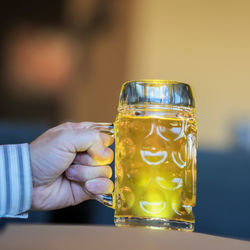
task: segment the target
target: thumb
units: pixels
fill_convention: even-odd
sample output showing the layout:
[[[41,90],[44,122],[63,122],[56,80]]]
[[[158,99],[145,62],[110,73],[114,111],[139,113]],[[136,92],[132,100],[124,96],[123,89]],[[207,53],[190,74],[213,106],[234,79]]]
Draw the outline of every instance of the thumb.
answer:
[[[82,152],[87,152],[91,158],[92,158],[96,161],[100,162],[109,160],[114,157],[112,153],[111,153],[109,148],[105,146],[106,142],[105,140],[110,140],[110,138],[101,136],[100,132],[97,131],[93,129],[81,128],[79,129],[72,129],[67,136],[67,140],[65,137],[64,141],[68,140],[69,149],[70,151],[75,153]]]

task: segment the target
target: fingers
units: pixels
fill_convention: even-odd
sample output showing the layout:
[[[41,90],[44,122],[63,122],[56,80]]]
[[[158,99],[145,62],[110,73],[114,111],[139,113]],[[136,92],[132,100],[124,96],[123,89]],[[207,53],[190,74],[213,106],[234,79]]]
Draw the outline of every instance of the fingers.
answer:
[[[112,170],[110,166],[94,166],[96,167],[91,166],[77,165],[72,165],[71,167],[66,170],[66,175],[68,179],[78,182],[85,182],[89,180],[103,177],[106,178],[111,178],[112,174]]]
[[[68,122],[51,129],[51,131],[58,132],[59,134],[60,141],[58,144],[62,146],[64,150],[74,153],[87,152],[89,156],[84,155],[84,156],[79,158],[76,162],[84,165],[106,165],[111,163],[113,159],[113,153],[111,149],[107,148],[109,146],[114,142],[112,136],[103,133],[90,127],[95,123],[88,122],[74,123]]]
[[[81,157],[75,162],[85,165],[106,165],[113,161],[113,152],[107,147],[113,143],[113,139],[111,136],[90,128],[93,123],[86,122],[88,123],[82,122],[84,123],[65,123],[61,125],[51,129],[50,132],[53,136],[55,133],[58,139],[57,142],[57,146],[61,148],[62,151],[67,151],[74,154],[82,152],[86,153],[90,156],[84,156],[82,162]]]
[[[113,144],[114,140],[113,137],[107,134],[100,132],[97,131],[99,130],[91,129],[91,127],[96,123],[90,122],[83,122],[75,123],[71,122],[67,122],[65,123],[64,123],[51,129],[51,130],[55,131],[60,130],[93,130],[97,133],[98,133],[100,137],[103,142],[104,145],[108,147],[109,146],[112,144]]]
[[[110,179],[104,178],[98,178],[90,180],[85,183],[85,187],[90,193],[95,194],[107,194],[112,193],[114,185],[112,181]]]
[[[107,147],[113,144],[114,140],[115,139],[111,136],[101,132],[99,133],[102,140],[105,146],[107,146]]]
[[[89,156],[93,159],[93,161],[99,165],[102,164],[100,165],[108,164],[107,162],[113,161],[113,151],[110,149],[104,146],[104,144],[100,138],[100,134],[98,133],[96,136],[95,141],[93,141],[92,145],[88,148],[87,152]]]
[[[85,183],[85,188],[91,193],[95,195],[103,194],[107,194],[112,193],[113,189],[113,185],[114,186],[112,181],[106,178],[95,178],[97,179],[90,180]],[[91,198],[84,190],[81,183],[76,182],[71,182],[71,186],[74,199],[71,203],[71,205],[76,205],[86,200]]]
[[[102,153],[102,157],[94,155],[92,156],[87,153],[77,153],[73,163],[76,164],[92,166],[105,165],[112,163],[114,156],[114,155],[113,151],[109,148],[105,148],[105,149]]]
[[[109,149],[107,147],[113,140],[111,136],[105,135],[101,135],[101,133],[97,131],[92,129],[81,128],[79,129],[75,129],[63,130],[61,134],[61,144],[65,146],[67,151],[74,153],[81,152],[87,152],[93,160],[89,159],[85,160],[92,162],[91,165],[105,165],[109,162],[113,160],[113,152]],[[80,164],[85,164],[84,162]],[[89,165],[91,164],[86,164]]]

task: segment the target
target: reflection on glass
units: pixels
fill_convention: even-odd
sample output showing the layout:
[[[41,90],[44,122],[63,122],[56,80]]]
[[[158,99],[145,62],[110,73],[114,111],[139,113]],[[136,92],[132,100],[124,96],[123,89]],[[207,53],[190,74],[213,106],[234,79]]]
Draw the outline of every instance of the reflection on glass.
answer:
[[[162,163],[166,160],[167,156],[167,151],[163,150],[165,147],[165,140],[167,143],[168,139],[162,135],[159,128],[156,124],[152,123],[150,131],[147,136],[143,139],[144,142],[142,146],[142,150],[140,150],[140,153],[143,160],[145,162],[149,165],[158,165]],[[154,143],[151,142],[154,141]]]
[[[175,164],[179,166],[180,168],[184,168],[186,166],[186,162],[182,160],[182,157],[180,152],[177,152],[173,151],[172,154],[172,158]]]
[[[164,210],[166,206],[166,202],[161,201],[157,202],[140,201],[140,206],[144,212],[145,212],[149,214],[156,214],[160,213]]]

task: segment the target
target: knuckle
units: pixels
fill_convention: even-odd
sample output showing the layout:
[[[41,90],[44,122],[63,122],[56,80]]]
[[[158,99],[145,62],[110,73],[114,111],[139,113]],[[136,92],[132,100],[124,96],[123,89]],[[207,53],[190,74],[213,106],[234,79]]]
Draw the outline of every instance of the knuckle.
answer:
[[[56,129],[65,129],[72,128],[72,122],[65,122],[61,124],[53,128]]]
[[[83,181],[88,181],[86,180],[90,179],[91,176],[90,169],[89,167],[85,168],[84,168],[82,172],[82,175]]]
[[[93,129],[87,129],[87,133],[88,133],[90,137],[91,135],[91,139],[93,143],[93,144],[97,144],[101,142],[101,138],[99,132]]]
[[[62,127],[68,128],[72,128],[73,127],[73,123],[71,122],[66,122],[62,124],[64,126]]]
[[[94,129],[92,129],[93,135],[94,135],[94,139],[99,142],[101,141],[101,137],[99,131],[98,131]]]
[[[81,122],[81,124],[83,128],[87,128],[93,124],[92,122]]]
[[[58,138],[59,142],[63,143],[66,137],[67,138],[68,137],[68,133],[66,129],[66,131],[64,130],[59,130],[57,131],[56,132],[56,137]]]

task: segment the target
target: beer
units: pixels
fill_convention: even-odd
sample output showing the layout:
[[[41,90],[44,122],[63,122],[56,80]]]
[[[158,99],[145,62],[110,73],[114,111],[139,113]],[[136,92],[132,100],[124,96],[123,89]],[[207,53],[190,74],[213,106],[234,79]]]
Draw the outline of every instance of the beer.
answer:
[[[196,196],[196,120],[192,115],[188,116],[167,117],[141,116],[132,116],[124,114],[119,114],[115,124],[116,151],[115,158],[115,198],[116,202],[115,207],[115,217],[138,218],[153,218],[194,223],[194,217],[192,212],[192,208],[195,204]]]

